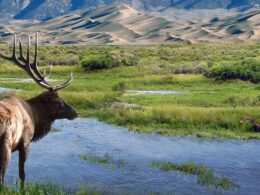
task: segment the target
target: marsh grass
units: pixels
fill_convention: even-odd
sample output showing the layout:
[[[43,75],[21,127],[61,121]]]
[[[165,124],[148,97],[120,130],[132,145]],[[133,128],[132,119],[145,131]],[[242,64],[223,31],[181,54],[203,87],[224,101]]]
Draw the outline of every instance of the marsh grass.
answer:
[[[226,99],[225,102],[232,106],[236,107],[239,106],[260,106],[260,95],[259,95],[255,97],[240,97],[237,95],[232,95]]]
[[[197,176],[197,183],[211,187],[215,187],[213,188],[228,190],[234,188],[239,188],[239,186],[225,177],[219,177],[215,176],[212,170],[212,169],[206,167],[202,165],[198,165],[192,162],[189,162],[181,165],[170,162],[152,162],[151,167],[154,168],[159,169],[165,172],[181,172],[188,175],[193,175]]]
[[[122,160],[114,160],[109,154],[105,154],[103,157],[97,156],[91,156],[87,154],[82,154],[81,156],[80,154],[80,159],[94,164],[98,164],[98,165],[107,167],[111,169],[116,169],[114,168],[122,169],[126,166],[124,161]]]
[[[63,130],[56,128],[52,127],[51,130],[52,133],[61,132]]]
[[[56,185],[48,184],[39,184],[29,183],[25,185],[24,189],[22,189],[20,185],[17,183],[12,186],[13,187],[8,187],[4,186],[0,187],[0,194],[3,195],[60,195],[69,194],[65,192],[62,187]]]
[[[126,126],[140,133],[155,133],[171,135],[193,135],[201,137],[221,137],[241,139],[247,139],[260,138],[260,136],[251,132],[251,127],[246,124],[241,123],[242,119],[247,116],[253,119],[260,119],[259,107],[255,107],[245,108],[246,107],[226,108],[222,107],[214,108],[193,107],[174,105],[162,105],[160,106],[155,106],[152,108],[148,108],[140,110],[136,109],[116,109],[118,110],[111,109],[103,110],[96,114],[100,119],[109,123],[116,124],[122,126]]]
[[[87,185],[83,186],[76,190],[66,189],[64,187],[57,185],[52,184],[34,183],[27,183],[24,188],[23,190],[18,182],[13,185],[13,186],[9,187],[5,186],[0,187],[0,195],[96,195],[113,194],[113,190],[104,188],[95,187],[91,187]],[[122,192],[122,194],[128,194],[123,192]]]
[[[67,78],[70,72],[74,72],[74,83],[60,93],[61,97],[75,108],[82,117],[93,117],[106,122],[126,127],[139,133],[157,133],[167,135],[193,135],[201,137],[219,137],[241,139],[259,139],[260,135],[251,131],[250,125],[239,122],[244,118],[249,117],[256,121],[260,120],[259,112],[260,107],[259,103],[260,89],[259,85],[239,80],[217,81],[213,79],[204,77],[201,73],[207,68],[219,63],[233,63],[246,58],[259,60],[260,49],[259,45],[229,45],[184,45],[138,46],[95,46],[91,47],[79,46],[43,46],[40,53],[43,65],[49,65],[56,55],[60,61],[66,60],[63,64],[74,66],[54,66],[52,77],[61,81],[53,83],[58,84]],[[78,65],[81,58],[87,55],[112,55],[121,59],[126,55],[130,58],[135,57],[136,63],[132,66],[122,66],[104,70],[86,72]],[[0,94],[0,96],[13,95],[27,100],[45,90],[33,83],[15,82],[0,80],[0,87],[19,89],[24,91]],[[13,64],[0,60],[0,78],[29,78],[25,73]],[[167,90],[185,92],[181,95],[124,95],[125,90]],[[128,104],[136,104],[147,108],[140,110],[128,109],[114,109],[110,106],[114,102],[120,102]],[[67,57],[72,55],[79,60],[69,65],[70,61]],[[195,74],[174,74],[181,73],[197,73]],[[41,70],[47,68],[42,65]]]

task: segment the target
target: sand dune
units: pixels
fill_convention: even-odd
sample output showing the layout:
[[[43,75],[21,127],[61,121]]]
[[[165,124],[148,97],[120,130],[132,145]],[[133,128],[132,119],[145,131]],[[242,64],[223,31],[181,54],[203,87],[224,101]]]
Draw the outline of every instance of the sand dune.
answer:
[[[240,14],[234,17],[230,17],[218,20],[219,21],[209,23],[204,25],[205,27],[226,39],[235,40],[239,42],[260,42],[260,35],[259,37],[260,29],[260,10],[255,10],[257,11],[252,11],[244,14]]]
[[[247,13],[225,18],[212,18],[194,21],[183,20],[179,21],[169,21],[164,18],[150,15],[145,13],[141,13],[128,6],[123,4],[115,6],[107,6],[92,10],[78,12],[38,22],[20,21],[16,21],[4,26],[0,26],[0,31],[1,43],[10,42],[13,32],[19,32],[30,33],[38,31],[41,33],[41,42],[53,44],[148,44],[171,43],[184,43],[191,42],[195,43],[202,42],[260,42],[260,10],[255,10]]]

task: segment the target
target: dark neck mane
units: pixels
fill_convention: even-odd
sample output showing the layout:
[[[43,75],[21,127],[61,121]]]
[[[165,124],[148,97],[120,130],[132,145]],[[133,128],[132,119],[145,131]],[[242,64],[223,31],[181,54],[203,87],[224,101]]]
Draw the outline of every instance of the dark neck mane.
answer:
[[[51,129],[51,126],[53,122],[53,120],[49,119],[47,114],[48,112],[42,103],[41,101],[40,103],[37,97],[27,101],[27,102],[31,107],[35,124],[34,134],[33,137],[32,141],[37,141],[47,135]]]

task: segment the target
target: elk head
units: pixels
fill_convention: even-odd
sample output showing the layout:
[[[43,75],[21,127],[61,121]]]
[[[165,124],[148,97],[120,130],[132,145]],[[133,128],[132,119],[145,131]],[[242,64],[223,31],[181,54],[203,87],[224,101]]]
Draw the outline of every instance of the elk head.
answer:
[[[30,62],[30,36],[28,36],[28,40],[27,55],[25,59],[23,52],[22,43],[19,38],[19,58],[16,54],[16,48],[17,42],[16,33],[14,36],[14,40],[12,56],[9,57],[0,52],[0,57],[9,61],[11,61],[26,72],[37,84],[44,88],[48,90],[48,92],[45,92],[34,98],[30,101],[36,103],[35,107],[44,107],[45,113],[49,119],[53,121],[56,119],[68,119],[72,120],[76,118],[77,114],[75,110],[63,101],[58,95],[57,91],[62,89],[68,86],[71,82],[73,78],[72,73],[67,81],[60,85],[56,86],[51,85],[46,79],[46,76],[40,73],[38,69],[37,63],[38,51],[38,33],[36,33],[35,44],[35,53],[33,63]]]
[[[47,109],[48,112],[46,113],[45,111],[45,116],[49,118],[52,122],[53,121],[57,119],[67,119],[72,120],[76,118],[77,116],[77,114],[75,110],[61,99],[56,91],[52,91],[48,92],[45,92],[41,94],[35,98],[33,98],[34,102],[36,102],[36,105],[38,105],[38,109],[41,105],[44,105],[45,109]]]

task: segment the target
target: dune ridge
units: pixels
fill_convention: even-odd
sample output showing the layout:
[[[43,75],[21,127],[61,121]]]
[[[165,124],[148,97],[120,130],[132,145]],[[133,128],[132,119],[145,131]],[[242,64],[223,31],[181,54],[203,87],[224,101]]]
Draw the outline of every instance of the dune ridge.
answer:
[[[214,18],[199,20],[184,20],[168,21],[167,19],[138,11],[125,4],[119,4],[115,6],[106,6],[91,10],[76,12],[41,21],[14,21],[4,26],[0,26],[0,43],[6,43],[10,41],[13,32],[33,33],[39,31],[41,35],[43,43],[56,44],[127,44],[138,44],[142,45],[168,43],[194,43],[207,42],[211,43],[228,42],[255,42],[260,43],[260,10],[255,10],[233,16],[222,18]]]

